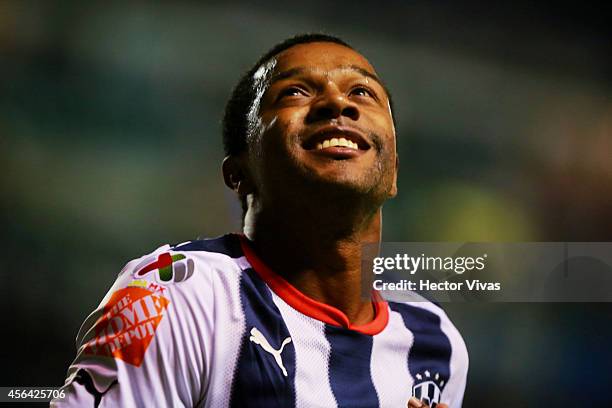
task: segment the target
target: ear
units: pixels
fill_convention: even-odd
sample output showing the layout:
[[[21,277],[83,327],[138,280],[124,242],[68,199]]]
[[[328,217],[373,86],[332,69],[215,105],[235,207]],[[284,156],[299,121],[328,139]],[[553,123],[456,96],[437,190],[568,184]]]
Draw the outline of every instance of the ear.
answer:
[[[222,171],[225,184],[231,189],[236,192],[241,196],[245,196],[253,191],[253,184],[250,177],[247,164],[246,154],[244,153],[236,156],[231,155],[224,158],[222,165]]]
[[[399,169],[399,155],[396,154],[395,167],[395,168],[392,185],[391,189],[389,193],[389,198],[392,198],[396,196],[398,191],[397,184],[397,177]]]

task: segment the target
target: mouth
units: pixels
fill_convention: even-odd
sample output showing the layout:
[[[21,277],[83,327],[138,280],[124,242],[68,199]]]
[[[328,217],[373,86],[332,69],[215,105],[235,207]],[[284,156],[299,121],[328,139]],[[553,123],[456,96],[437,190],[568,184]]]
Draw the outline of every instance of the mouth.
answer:
[[[364,152],[372,148],[362,132],[354,128],[345,126],[328,126],[316,131],[304,140],[302,146],[304,149],[323,153],[330,153],[338,155],[349,154],[353,155]]]

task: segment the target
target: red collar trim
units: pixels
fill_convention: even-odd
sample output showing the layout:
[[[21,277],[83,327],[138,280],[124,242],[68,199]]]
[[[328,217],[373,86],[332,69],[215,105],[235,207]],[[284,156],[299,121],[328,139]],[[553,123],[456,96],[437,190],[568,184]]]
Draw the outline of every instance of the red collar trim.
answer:
[[[273,272],[255,253],[251,247],[248,239],[243,235],[239,235],[241,247],[247,260],[264,282],[280,297],[288,304],[303,314],[331,325],[342,327],[368,335],[375,335],[379,333],[386,327],[389,317],[387,302],[383,299],[377,291],[373,291],[372,299],[375,310],[375,318],[370,322],[363,325],[355,325],[351,324],[347,316],[341,311],[334,307],[315,300],[305,295],[292,285],[280,276]]]

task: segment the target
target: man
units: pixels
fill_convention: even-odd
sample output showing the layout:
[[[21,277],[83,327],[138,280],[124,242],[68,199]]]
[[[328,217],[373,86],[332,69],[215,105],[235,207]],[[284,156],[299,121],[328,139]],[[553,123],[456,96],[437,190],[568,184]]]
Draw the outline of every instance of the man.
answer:
[[[68,396],[60,406],[350,407],[461,406],[467,372],[467,351],[459,334],[440,307],[424,301],[407,304],[386,302],[375,293],[371,299],[362,298],[361,244],[381,241],[381,205],[396,194],[397,161],[394,125],[390,97],[369,61],[338,38],[322,35],[303,35],[287,40],[272,49],[242,78],[228,103],[224,120],[224,143],[227,156],[223,163],[224,182],[239,195],[244,207],[244,234],[163,246],[151,254],[127,264],[99,308],[84,323],[77,340],[80,349],[64,386]]]

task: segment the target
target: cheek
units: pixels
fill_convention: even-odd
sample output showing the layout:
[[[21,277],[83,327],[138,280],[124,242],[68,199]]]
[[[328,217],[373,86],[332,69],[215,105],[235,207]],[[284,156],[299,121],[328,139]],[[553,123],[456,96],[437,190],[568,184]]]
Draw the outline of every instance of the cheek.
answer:
[[[370,129],[384,139],[387,152],[390,148],[390,144],[395,150],[395,130],[392,118],[389,111],[384,110],[383,108],[377,106],[368,110],[364,110]]]
[[[280,114],[273,117],[265,128],[261,142],[267,157],[276,154],[286,153],[295,149],[297,140],[299,142],[299,133],[301,129],[302,120],[299,114]]]
[[[387,129],[387,140],[386,144],[387,148],[386,150],[388,151],[390,156],[392,156],[393,160],[394,161],[395,161],[395,157],[397,153],[396,137],[395,130],[392,124],[392,122],[389,127],[385,128]]]
[[[261,166],[262,177],[268,179],[273,178],[275,179],[286,173],[287,168],[291,159],[295,155],[292,151],[292,144],[288,142],[289,137],[288,133],[291,128],[291,124],[278,118],[275,119],[261,136],[259,147],[259,161],[258,166]]]
[[[384,134],[388,135],[392,142],[393,146],[395,146],[395,128],[393,122],[393,121],[390,115],[385,115],[380,117],[379,123],[378,123],[381,128],[384,129]]]

